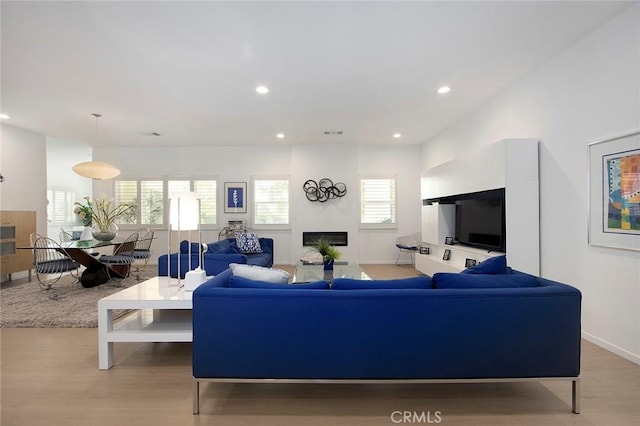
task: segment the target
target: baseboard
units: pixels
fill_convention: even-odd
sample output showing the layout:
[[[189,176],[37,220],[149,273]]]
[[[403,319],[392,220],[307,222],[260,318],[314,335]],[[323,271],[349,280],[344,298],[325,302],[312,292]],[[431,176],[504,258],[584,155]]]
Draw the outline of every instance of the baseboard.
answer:
[[[590,334],[586,332],[582,331],[582,337],[586,340],[609,351],[626,359],[636,364],[640,365],[640,355],[635,354],[601,339]]]

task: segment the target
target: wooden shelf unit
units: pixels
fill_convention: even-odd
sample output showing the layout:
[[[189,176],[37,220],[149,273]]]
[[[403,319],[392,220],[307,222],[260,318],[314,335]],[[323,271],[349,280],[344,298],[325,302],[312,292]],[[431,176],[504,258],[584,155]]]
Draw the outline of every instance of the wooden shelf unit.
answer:
[[[11,280],[11,274],[23,271],[29,271],[29,281],[31,278],[31,270],[33,267],[32,251],[28,250],[18,250],[18,247],[26,247],[30,246],[30,235],[36,232],[36,211],[0,211],[0,276],[7,275],[9,280]]]

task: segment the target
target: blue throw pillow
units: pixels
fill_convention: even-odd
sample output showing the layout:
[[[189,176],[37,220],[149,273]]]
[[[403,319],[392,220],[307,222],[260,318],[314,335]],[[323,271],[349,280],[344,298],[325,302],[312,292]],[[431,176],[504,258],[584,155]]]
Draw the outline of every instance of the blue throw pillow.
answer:
[[[230,277],[229,282],[229,288],[248,288],[271,289],[328,289],[330,285],[325,281],[319,281],[306,283],[282,284],[253,280],[235,275]]]
[[[235,234],[237,249],[242,253],[261,253],[262,251],[257,234],[251,233],[236,232]]]
[[[433,277],[433,288],[438,289],[459,289],[482,288],[507,288],[534,287],[538,286],[538,282],[535,276],[520,273],[516,274],[474,274],[436,273]]]
[[[500,256],[492,257],[480,263],[475,266],[468,268],[460,273],[467,274],[505,274],[509,273],[505,254]]]
[[[337,290],[379,289],[431,289],[432,285],[431,278],[424,276],[418,276],[404,279],[376,280],[361,280],[349,278],[338,278],[334,279],[331,288]]]

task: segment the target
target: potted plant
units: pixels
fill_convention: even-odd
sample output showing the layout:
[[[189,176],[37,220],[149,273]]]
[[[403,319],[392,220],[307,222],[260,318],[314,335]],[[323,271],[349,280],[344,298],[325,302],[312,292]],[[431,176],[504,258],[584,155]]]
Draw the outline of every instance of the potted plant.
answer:
[[[118,229],[115,221],[121,216],[125,216],[135,209],[134,205],[127,203],[122,203],[116,206],[113,202],[103,198],[97,199],[92,203],[89,197],[84,197],[87,205],[77,202],[75,203],[78,207],[74,210],[79,216],[83,222],[92,224],[92,234],[95,239],[101,241],[110,241],[116,237]],[[90,216],[91,220],[87,220]]]
[[[324,238],[320,238],[315,242],[314,247],[322,256],[323,260],[324,270],[333,270],[334,261],[340,258],[341,252],[334,246],[330,242],[330,241]]]

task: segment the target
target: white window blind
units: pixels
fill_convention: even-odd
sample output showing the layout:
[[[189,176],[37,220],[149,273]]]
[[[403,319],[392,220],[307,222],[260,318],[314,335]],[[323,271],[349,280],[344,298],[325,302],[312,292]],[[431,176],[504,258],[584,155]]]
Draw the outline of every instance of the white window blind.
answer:
[[[120,205],[124,203],[128,203],[135,206],[133,210],[130,210],[116,220],[116,224],[135,224],[138,210],[139,212],[138,182],[134,180],[115,181],[115,205]]]
[[[289,179],[254,179],[254,192],[253,197],[254,203],[254,225],[289,225]]]
[[[194,189],[200,202],[200,221],[201,225],[217,224],[217,182],[214,180],[194,180]]]
[[[395,178],[369,178],[365,179],[361,179],[361,224],[370,225],[392,225],[396,224],[396,182]]]
[[[187,178],[171,179],[142,179],[117,180],[114,182],[115,204],[130,203],[136,206],[135,210],[119,219],[117,224],[129,224],[142,226],[159,225],[164,225],[168,219],[165,215],[165,209],[171,196],[177,192],[196,192],[197,196],[201,201],[201,225],[215,225],[217,221],[217,179],[191,179]]]
[[[164,204],[164,182],[161,180],[142,180],[140,183],[140,225],[159,225],[163,224]]]
[[[69,223],[74,222],[76,218],[73,211],[75,207],[74,203],[76,200],[76,195],[75,191],[69,191],[62,189],[47,189],[47,201],[48,199],[47,212],[48,220],[54,223]]]
[[[171,199],[175,193],[190,192],[191,190],[191,184],[189,180],[169,180],[167,185],[168,193],[168,198]]]

